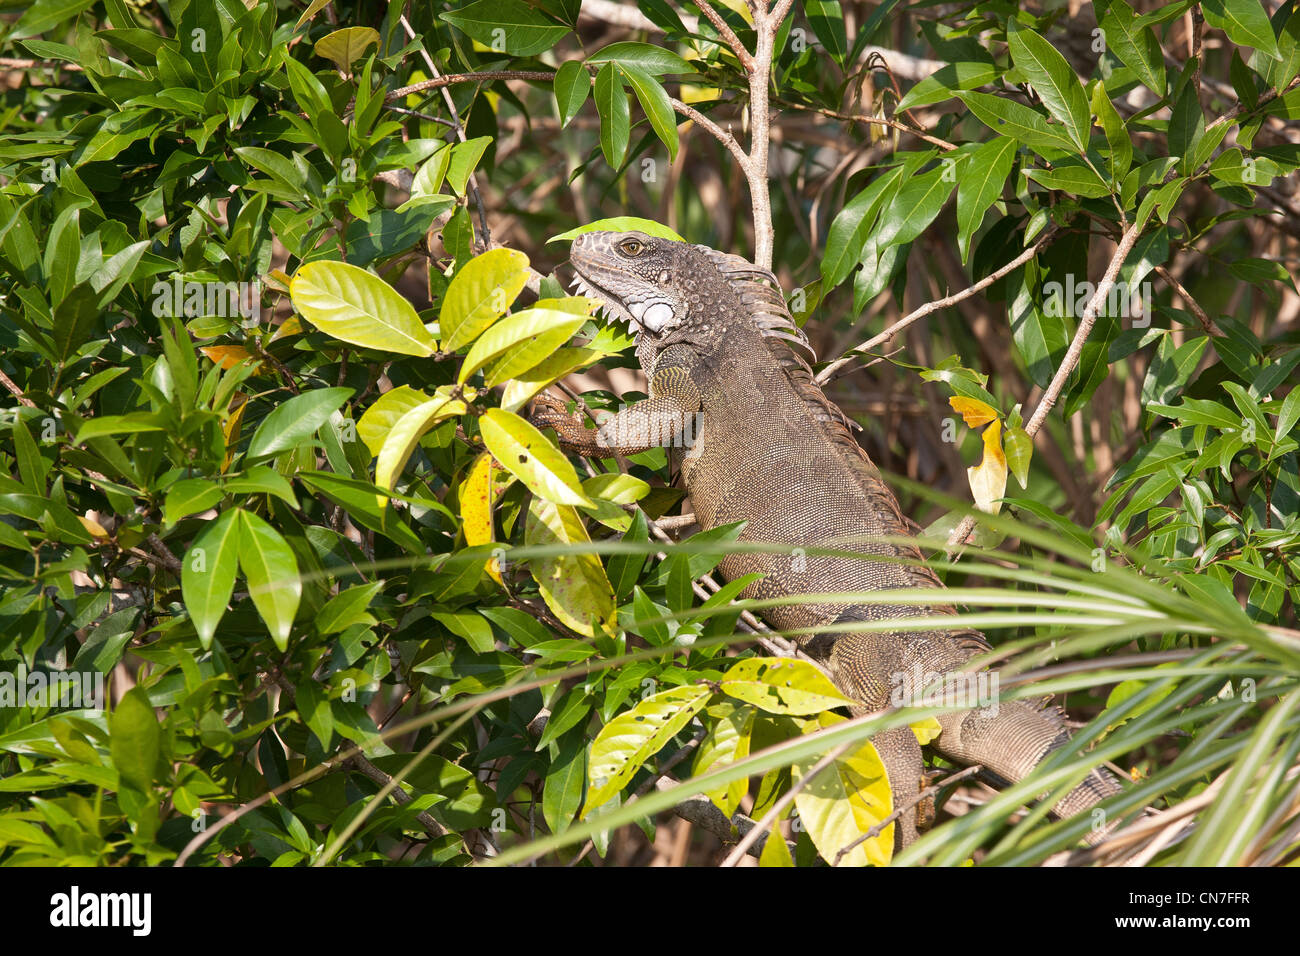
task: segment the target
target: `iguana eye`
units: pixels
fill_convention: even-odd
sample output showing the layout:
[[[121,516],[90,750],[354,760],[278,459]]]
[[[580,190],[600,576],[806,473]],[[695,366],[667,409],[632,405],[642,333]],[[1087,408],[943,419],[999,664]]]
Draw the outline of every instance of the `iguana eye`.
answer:
[[[626,256],[633,257],[639,255],[644,249],[644,244],[638,240],[629,238],[619,244],[619,248]]]

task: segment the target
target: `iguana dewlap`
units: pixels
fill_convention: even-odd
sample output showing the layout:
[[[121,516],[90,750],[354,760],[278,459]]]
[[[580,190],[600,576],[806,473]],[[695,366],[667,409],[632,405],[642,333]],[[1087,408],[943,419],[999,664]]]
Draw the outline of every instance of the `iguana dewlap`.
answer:
[[[774,275],[740,258],[698,245],[630,233],[594,232],[574,239],[571,256],[579,288],[636,331],[637,355],[649,381],[649,398],[625,409],[594,431],[552,399],[540,401],[533,421],[554,428],[566,448],[588,456],[626,455],[667,444],[704,529],[743,520],[742,541],[776,542],[807,552],[730,554],[719,567],[727,579],[757,571],[765,576],[741,594],[760,599],[806,594],[943,586],[929,569],[913,564],[922,558],[917,547],[877,539],[910,534],[895,498],[851,433],[851,422],[823,393],[798,349],[812,351],[788,313]],[[836,634],[835,626],[846,622],[951,613],[951,609],[858,602],[793,605],[768,609],[762,615],[776,629],[822,628],[819,634],[799,640],[805,651],[827,664],[840,689],[863,702],[864,712],[888,707],[897,687],[905,696],[921,691],[915,675],[950,672],[989,647],[982,634],[965,629]],[[937,752],[1008,782],[1021,780],[1051,751],[1069,744],[1069,735],[1056,709],[1003,700],[995,709],[950,712],[938,718],[943,731],[933,744]],[[913,731],[905,725],[872,738],[887,770],[896,806],[914,799],[922,780],[922,752]],[[1052,809],[1059,816],[1077,813],[1119,789],[1105,770],[1095,770]],[[896,842],[903,847],[917,837],[915,807],[900,816]],[[830,547],[883,559],[817,556],[810,549]]]

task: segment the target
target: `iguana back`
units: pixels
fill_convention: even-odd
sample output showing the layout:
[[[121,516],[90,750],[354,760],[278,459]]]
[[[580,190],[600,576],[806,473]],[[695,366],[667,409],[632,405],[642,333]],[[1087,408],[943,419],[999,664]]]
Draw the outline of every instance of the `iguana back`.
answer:
[[[703,247],[632,233],[588,233],[575,239],[571,256],[580,288],[637,330],[637,354],[650,382],[650,396],[592,432],[551,403],[544,403],[534,420],[554,427],[566,446],[587,455],[629,454],[667,442],[702,528],[745,521],[741,540],[782,544],[790,551],[730,554],[720,566],[729,580],[754,571],[765,575],[742,592],[745,597],[774,598],[807,594],[941,586],[913,544],[882,539],[910,535],[897,501],[852,433],[850,420],[823,394],[798,350],[811,350],[788,314],[773,275],[741,259]],[[980,633],[963,628],[866,634],[836,629],[850,622],[951,613],[951,608],[878,604],[865,597],[836,603],[792,604],[764,610],[763,617],[778,630],[819,629],[796,637],[807,652],[826,662],[841,690],[863,702],[863,713],[921,692],[925,676],[957,670],[988,645]],[[981,708],[942,714],[935,749],[954,760],[980,764],[995,780],[1017,781],[1070,738],[1056,710],[1015,701],[981,702]],[[874,736],[898,805],[914,800],[923,776],[921,750],[910,727],[900,727]],[[1119,789],[1108,773],[1096,771],[1054,807],[1062,815],[1078,812]],[[896,842],[905,846],[917,835],[914,807],[900,816]]]

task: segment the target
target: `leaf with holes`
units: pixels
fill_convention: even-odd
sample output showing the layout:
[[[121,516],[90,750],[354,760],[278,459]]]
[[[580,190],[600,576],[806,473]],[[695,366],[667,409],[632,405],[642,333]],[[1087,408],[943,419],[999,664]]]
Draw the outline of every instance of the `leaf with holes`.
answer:
[[[631,710],[617,716],[602,728],[591,748],[588,764],[588,793],[581,817],[610,800],[630,781],[643,764],[661,750],[705,705],[713,694],[712,689],[702,685],[689,685],[660,692],[644,699]]]
[[[840,706],[853,705],[860,703],[843,695],[825,675],[810,662],[794,659],[757,657],[740,660],[726,672],[720,684],[721,690],[728,695],[754,705],[769,713],[797,715],[812,715]]]

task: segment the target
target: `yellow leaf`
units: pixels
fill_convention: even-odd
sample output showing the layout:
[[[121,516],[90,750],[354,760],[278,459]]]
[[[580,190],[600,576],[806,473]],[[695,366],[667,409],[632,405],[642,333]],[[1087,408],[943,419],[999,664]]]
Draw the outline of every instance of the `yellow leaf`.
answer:
[[[523,482],[536,495],[555,504],[594,507],[593,502],[581,491],[573,465],[538,429],[515,414],[496,408],[488,410],[479,420],[480,432],[488,449],[500,464]]]
[[[941,734],[941,726],[936,717],[929,717],[910,725],[920,745],[927,745]]]
[[[538,364],[506,382],[502,395],[501,407],[508,411],[517,411],[540,391],[577,369],[593,362],[606,353],[588,348],[560,348]]]
[[[474,546],[494,542],[493,511],[495,502],[508,483],[493,482],[494,472],[499,472],[490,453],[484,452],[473,463],[459,487],[460,511],[467,545]],[[490,558],[485,565],[486,572],[499,584],[503,583],[496,558]]]
[[[463,383],[478,370],[499,357],[486,377],[487,386],[493,386],[540,363],[573,335],[587,320],[586,312],[574,313],[566,310],[533,308],[507,316],[478,337],[465,359],[458,375],[458,381]]]
[[[443,351],[452,352],[474,340],[504,314],[526,284],[528,276],[528,258],[524,253],[514,250],[500,248],[487,251],[472,259],[459,271],[448,286],[440,312],[440,333],[443,338]]]
[[[866,740],[858,749],[841,757],[818,773],[795,797],[800,819],[821,856],[833,866],[840,851],[871,830],[892,813],[892,795],[884,766],[874,746]],[[886,865],[892,856],[895,826],[892,822],[876,836],[859,844],[845,854],[838,864],[845,866]],[[791,764],[792,779],[797,784],[820,758],[813,755]],[[810,730],[834,725],[845,719],[832,713],[823,713],[806,723]]]
[[[370,406],[357,422],[357,432],[373,456],[378,455],[388,434],[396,423],[408,412],[430,400],[430,396],[408,386],[402,385],[385,392]]]
[[[106,540],[110,537],[109,533],[98,521],[91,517],[78,515],[77,517],[85,529],[93,538]]]
[[[994,514],[998,513],[1005,490],[1008,471],[1006,459],[1003,453],[1000,440],[1001,424],[995,419],[983,433],[984,452],[982,460],[978,466],[968,468],[968,479],[977,509]]]
[[[962,396],[953,396],[949,398],[949,405],[962,416],[965,423],[968,427],[978,427],[998,419],[998,411],[986,403],[979,400]]]

